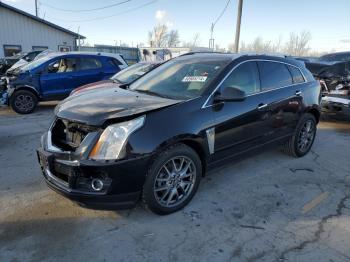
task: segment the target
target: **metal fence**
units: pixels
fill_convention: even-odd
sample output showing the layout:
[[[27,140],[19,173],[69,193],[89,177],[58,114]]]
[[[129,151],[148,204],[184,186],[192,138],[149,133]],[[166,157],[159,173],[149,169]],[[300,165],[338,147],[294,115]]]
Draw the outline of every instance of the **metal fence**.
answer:
[[[126,47],[119,46],[101,45],[96,45],[92,47],[86,46],[82,46],[80,47],[80,51],[98,52],[115,53],[121,54],[129,65],[136,63],[140,61],[140,53],[138,48]]]

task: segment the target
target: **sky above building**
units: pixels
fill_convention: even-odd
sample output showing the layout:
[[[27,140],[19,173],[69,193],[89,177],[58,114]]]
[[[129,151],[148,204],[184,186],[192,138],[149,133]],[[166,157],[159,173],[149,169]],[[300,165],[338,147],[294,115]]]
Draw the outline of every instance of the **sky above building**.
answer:
[[[181,41],[190,41],[196,33],[199,33],[200,46],[208,46],[210,35],[210,24],[215,21],[225,7],[227,0],[106,0],[102,1],[82,0],[39,0],[39,16],[44,19],[76,32],[78,31],[88,39],[84,40],[90,44],[115,44],[120,42],[135,46],[140,43],[147,44],[148,33],[156,24],[161,23],[168,25],[169,29],[178,29]],[[241,40],[247,43],[251,42],[257,37],[261,37],[266,41],[276,41],[281,38],[283,42],[288,39],[290,32],[300,32],[307,29],[311,34],[310,47],[317,52],[350,50],[350,18],[349,14],[350,6],[350,0],[244,0],[242,17]],[[238,0],[231,0],[225,12],[216,25],[214,31],[215,43],[225,48],[234,41]],[[6,3],[30,13],[35,14],[35,0],[2,0]],[[104,9],[90,11],[109,5],[115,5]]]

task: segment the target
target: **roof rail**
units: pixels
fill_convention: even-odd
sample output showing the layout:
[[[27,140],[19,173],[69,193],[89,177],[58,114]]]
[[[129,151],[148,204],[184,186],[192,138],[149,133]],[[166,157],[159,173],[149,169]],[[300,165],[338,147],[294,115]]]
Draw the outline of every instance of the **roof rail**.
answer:
[[[209,51],[193,51],[183,54],[179,55],[182,56],[197,54],[213,54],[211,53],[216,54],[232,54],[230,53],[223,52]]]
[[[284,58],[290,57],[288,55],[279,53],[271,53],[267,52],[265,53],[249,52],[240,52],[241,55],[261,55],[272,56]]]

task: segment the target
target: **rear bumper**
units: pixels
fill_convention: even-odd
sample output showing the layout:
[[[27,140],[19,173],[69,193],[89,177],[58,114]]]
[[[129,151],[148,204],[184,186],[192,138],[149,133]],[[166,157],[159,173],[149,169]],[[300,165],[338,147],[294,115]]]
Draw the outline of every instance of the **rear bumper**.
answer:
[[[71,200],[78,203],[83,206],[96,209],[124,209],[133,207],[139,200],[146,174],[149,157],[143,157],[111,163],[106,163],[86,160],[84,161],[72,161],[62,160],[59,155],[44,150],[40,147],[37,151],[39,161],[44,179],[49,187],[58,193]],[[103,181],[103,189],[97,191],[92,188],[91,181],[94,179],[99,179]],[[43,159],[43,155],[45,155],[46,163]]]

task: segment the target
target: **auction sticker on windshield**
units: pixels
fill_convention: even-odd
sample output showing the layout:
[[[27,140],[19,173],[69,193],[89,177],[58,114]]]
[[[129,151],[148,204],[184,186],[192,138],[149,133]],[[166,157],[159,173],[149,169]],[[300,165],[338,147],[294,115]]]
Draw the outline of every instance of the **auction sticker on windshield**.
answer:
[[[182,82],[205,82],[207,78],[207,76],[185,76],[182,80]]]

